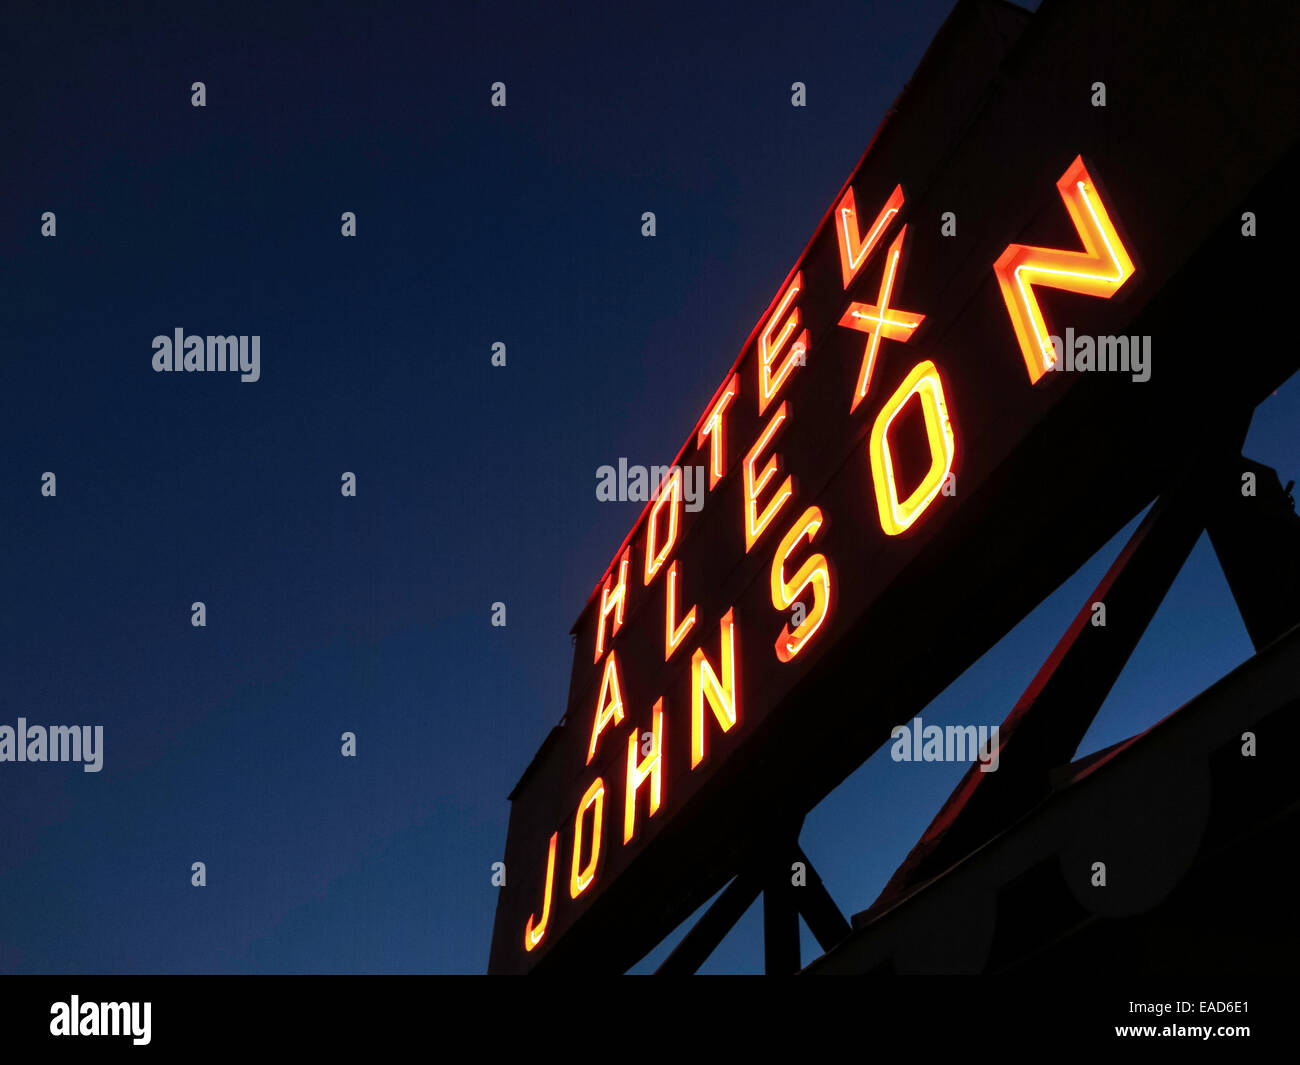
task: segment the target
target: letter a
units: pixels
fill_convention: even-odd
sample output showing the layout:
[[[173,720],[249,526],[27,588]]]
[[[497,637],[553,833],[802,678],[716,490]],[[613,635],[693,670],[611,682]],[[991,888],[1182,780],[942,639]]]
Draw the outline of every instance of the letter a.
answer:
[[[591,736],[586,764],[590,764],[595,755],[598,740],[601,732],[611,721],[615,724],[621,723],[624,717],[616,655],[612,649],[607,657],[598,700],[598,707]]]

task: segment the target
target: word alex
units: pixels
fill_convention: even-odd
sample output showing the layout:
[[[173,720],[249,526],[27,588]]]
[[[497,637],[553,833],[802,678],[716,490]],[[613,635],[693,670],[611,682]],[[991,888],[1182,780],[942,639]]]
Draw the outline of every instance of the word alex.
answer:
[[[152,365],[154,372],[208,372],[228,370],[241,373],[240,382],[251,383],[260,379],[260,335],[242,336],[209,335],[205,338],[197,335],[186,336],[182,328],[176,327],[173,338],[161,334],[152,339],[153,352]]]

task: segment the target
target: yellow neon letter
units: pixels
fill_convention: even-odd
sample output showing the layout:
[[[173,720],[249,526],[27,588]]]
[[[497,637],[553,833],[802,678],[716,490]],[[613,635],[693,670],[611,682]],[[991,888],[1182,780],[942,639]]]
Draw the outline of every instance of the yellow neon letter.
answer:
[[[682,468],[676,465],[659,486],[659,496],[651,510],[647,524],[645,550],[644,583],[648,585],[663,563],[674,545],[678,529],[678,516],[681,508],[682,486]],[[665,505],[669,508],[669,529],[662,547],[657,546],[657,523],[660,512]]]
[[[603,816],[603,805],[604,787],[602,778],[598,777],[587,790],[579,804],[575,821],[575,833],[570,885],[570,898],[577,898],[591,883],[595,876],[601,849]],[[594,804],[591,854],[586,866],[580,869],[585,812]]]
[[[638,738],[635,732],[629,736],[625,797],[625,810],[623,840],[624,844],[629,843],[634,835],[637,791],[646,778],[650,779],[648,816],[652,818],[660,807],[662,794],[663,731],[664,721],[662,697],[654,703],[652,722],[653,749],[645,759],[638,762]]]
[[[772,455],[757,478],[754,469],[754,463],[788,416],[788,404],[783,402],[749,451],[743,465],[745,516],[745,551],[749,551],[786,501],[793,493],[793,481],[791,476],[787,476],[761,514],[756,514],[757,495],[778,471],[778,456]]]
[[[1032,384],[1040,380],[1045,372],[1054,368],[1057,357],[1032,286],[1036,285],[1109,298],[1134,274],[1134,267],[1080,155],[1075,158],[1056,185],[1085,248],[1083,252],[1011,244],[993,265]]]
[[[865,240],[860,239],[854,192],[850,185],[837,207],[836,216],[838,223],[836,230],[841,264],[843,288],[847,290],[854,277],[868,258],[893,218],[897,215],[904,203],[904,195],[901,186],[896,186],[886,203],[877,216]]]
[[[759,356],[758,360],[759,380],[758,413],[762,414],[794,369],[800,364],[808,349],[808,332],[805,328],[791,346],[789,351],[777,370],[773,373],[772,364],[780,350],[800,323],[800,309],[793,308],[776,338],[772,340],[771,333],[803,287],[802,273],[798,272],[781,298],[759,337]]]
[[[726,407],[737,394],[739,385],[738,375],[732,375],[697,434],[697,447],[702,448],[707,437],[710,443],[710,474],[709,489],[712,490],[725,472],[726,454],[723,420]]]
[[[889,535],[901,534],[926,510],[938,494],[952,466],[955,454],[954,435],[947,411],[941,379],[933,363],[927,360],[917,364],[881,409],[873,426],[870,441],[870,456],[875,492],[882,529]],[[889,430],[895,418],[914,394],[920,399],[924,416],[931,464],[923,480],[904,501],[899,502],[888,438]]]
[[[907,342],[924,319],[924,315],[891,307],[889,303],[900,262],[907,227],[903,226],[887,253],[876,305],[852,302],[838,324],[868,333],[868,337],[850,410],[854,411],[867,394],[881,338]]]
[[[526,927],[524,940],[526,951],[531,951],[540,943],[545,934],[549,919],[558,836],[558,831],[550,837],[542,915],[539,922],[534,927],[534,915],[530,915]]]
[[[736,725],[738,718],[738,706],[735,661],[736,635],[732,608],[720,620],[721,640],[721,682],[700,647],[692,656],[692,740],[691,769],[697,767],[704,758],[704,703],[706,699],[724,733]]]
[[[783,538],[772,561],[770,581],[772,603],[779,610],[786,610],[796,602],[805,587],[812,585],[814,589],[814,602],[804,619],[793,631],[785,627],[775,643],[778,660],[785,662],[792,660],[820,628],[828,614],[831,602],[831,580],[829,566],[824,555],[817,553],[809,557],[788,582],[784,575],[785,563],[798,541],[806,535],[811,544],[824,521],[819,507],[812,506],[805,511]]]
[[[598,706],[591,736],[586,764],[590,763],[595,754],[598,739],[601,732],[609,722],[620,724],[624,717],[616,655],[612,649],[607,658],[598,699]]]
[[[612,610],[615,614],[610,638],[619,631],[623,622],[628,568],[630,560],[630,546],[624,553],[618,565],[618,579],[616,590],[611,594],[612,572],[606,579],[602,589],[600,609],[597,619],[597,626],[594,661],[599,661],[605,649],[605,621]]]
[[[675,623],[677,604],[677,584],[679,560],[674,560],[668,572],[666,583],[665,644],[665,662],[669,659],[693,626],[696,620],[696,608],[694,604],[679,624]]]

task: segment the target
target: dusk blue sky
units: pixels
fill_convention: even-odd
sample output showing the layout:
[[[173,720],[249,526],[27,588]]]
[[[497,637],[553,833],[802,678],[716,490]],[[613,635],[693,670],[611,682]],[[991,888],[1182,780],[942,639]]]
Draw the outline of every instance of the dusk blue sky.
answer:
[[[486,967],[511,789],[565,704],[571,661],[570,627],[641,505],[596,501],[598,466],[670,462],[953,4],[911,3],[552,5],[143,4],[93,15],[41,3],[10,4],[0,55],[6,122],[0,224],[0,723],[103,724],[105,768],[0,763],[0,972],[482,972]],[[1252,650],[1208,541],[1203,537],[1083,744],[1082,754],[1148,726],[1248,657]],[[961,775],[962,765],[891,763],[884,748],[808,817],[801,843],[846,913],[868,906]],[[928,722],[1000,723],[1110,561],[1132,524],[924,712]],[[261,379],[151,372],[152,338],[175,330],[261,336]],[[1292,382],[1258,409],[1246,452],[1295,477],[1300,405]],[[761,905],[753,907],[704,971],[761,971]],[[342,731],[358,734],[358,758],[339,757]],[[507,83],[508,107],[489,107],[492,82]],[[340,497],[342,471],[358,474],[357,498]],[[357,238],[340,237],[341,212],[357,213]],[[41,238],[41,212],[57,213],[57,238]],[[807,83],[808,107],[790,107],[793,81]],[[42,472],[57,473],[57,498],[41,498]],[[489,625],[492,602],[507,603],[508,626]],[[656,212],[657,237],[641,237],[641,212]],[[190,626],[192,601],[207,604],[207,627]],[[207,107],[191,107],[191,82],[206,83]],[[207,887],[190,886],[195,860],[207,863]],[[507,367],[489,365],[495,341],[507,344]],[[652,969],[676,936],[637,967]],[[820,953],[805,929],[804,961]]]

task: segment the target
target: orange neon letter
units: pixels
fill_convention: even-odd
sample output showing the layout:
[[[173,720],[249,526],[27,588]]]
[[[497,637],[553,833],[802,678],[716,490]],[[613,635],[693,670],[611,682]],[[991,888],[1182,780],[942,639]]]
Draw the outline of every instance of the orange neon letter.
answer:
[[[721,682],[700,647],[692,656],[692,738],[691,769],[697,767],[704,758],[704,703],[706,699],[723,732],[730,731],[738,721],[738,706],[735,663],[736,635],[732,608],[720,620],[721,640]]]
[[[674,544],[677,535],[682,493],[682,470],[680,466],[674,466],[671,472],[659,485],[659,495],[651,510],[647,524],[645,552],[644,582],[647,586],[666,559]],[[657,525],[659,514],[665,505],[669,510],[669,523],[668,532],[662,547],[657,546]]]
[[[730,402],[738,394],[739,380],[738,375],[733,375],[716,401],[697,435],[697,448],[703,448],[706,438],[710,441],[710,474],[709,489],[712,490],[725,472],[726,453],[723,420],[725,411]]]
[[[597,619],[597,626],[594,661],[599,661],[605,649],[605,621],[612,610],[614,615],[611,637],[619,631],[623,622],[627,580],[627,572],[630,560],[630,547],[624,553],[618,565],[618,580],[616,588],[611,595],[611,583],[614,574],[608,575],[602,588],[600,610]]]
[[[653,817],[660,807],[662,794],[663,730],[664,721],[662,696],[653,706],[652,731],[653,750],[641,761],[637,762],[638,738],[635,732],[629,736],[625,797],[625,810],[623,840],[624,845],[631,841],[635,830],[637,790],[646,779],[650,779],[648,816]]]
[[[755,476],[754,463],[788,416],[788,404],[783,402],[749,451],[743,465],[745,516],[745,551],[749,551],[786,501],[793,493],[793,479],[788,475],[761,514],[757,513],[757,496],[778,471],[778,455],[771,456],[760,474]]]
[[[575,833],[570,885],[570,898],[577,898],[591,883],[595,876],[601,849],[603,817],[603,806],[604,786],[602,778],[598,777],[587,790],[579,804],[575,821]],[[586,811],[594,805],[591,855],[586,866],[580,869],[584,825]]]
[[[666,583],[665,644],[665,662],[669,659],[696,622],[696,608],[694,604],[678,624],[675,620],[677,607],[677,584],[679,560],[674,560],[668,572]]]
[[[945,402],[942,382],[933,363],[927,360],[917,364],[892,396],[885,402],[874,423],[870,440],[870,459],[881,526],[888,535],[903,533],[926,510],[940,491],[953,463],[955,452],[954,437]],[[931,463],[923,480],[904,501],[899,502],[888,438],[889,430],[895,418],[914,394],[922,403]]]
[[[904,225],[890,247],[887,253],[876,305],[852,302],[839,322],[840,325],[866,332],[868,337],[850,410],[854,411],[867,394],[881,338],[907,342],[924,319],[924,315],[892,308],[889,303],[902,255],[903,244],[907,229]]]
[[[788,582],[784,575],[785,563],[798,541],[806,535],[810,544],[823,524],[823,514],[817,506],[808,508],[785,535],[778,547],[772,562],[770,578],[772,604],[779,610],[786,610],[796,602],[805,587],[812,585],[814,590],[814,603],[801,623],[793,631],[784,627],[775,644],[778,659],[784,663],[793,659],[816,633],[827,617],[831,602],[831,582],[829,566],[824,555],[817,553],[808,558]]]
[[[531,951],[540,943],[545,934],[549,919],[558,836],[558,832],[554,832],[550,838],[542,916],[534,926],[534,915],[530,914],[526,927],[524,941],[526,951]]]
[[[777,337],[773,339],[771,334],[803,287],[802,273],[798,272],[760,333],[758,362],[759,380],[758,413],[762,414],[795,368],[802,363],[808,349],[808,332],[805,328],[791,346],[785,358],[774,373],[772,367],[777,355],[800,323],[800,309],[794,306]]]
[[[1010,244],[993,265],[1032,384],[1038,382],[1046,371],[1054,369],[1057,357],[1033,289],[1035,285],[1109,298],[1134,274],[1134,267],[1081,156],[1077,156],[1056,184],[1085,250],[1080,252]]]
[[[843,289],[847,290],[854,277],[868,258],[893,218],[897,215],[904,203],[904,195],[901,186],[896,186],[875,220],[865,239],[861,239],[857,219],[854,192],[850,185],[841,199],[836,210],[837,225],[836,229],[842,274]]]
[[[616,655],[612,649],[607,658],[598,699],[598,707],[591,736],[586,764],[590,763],[595,754],[598,739],[601,732],[611,721],[615,724],[621,723],[624,717]]]

